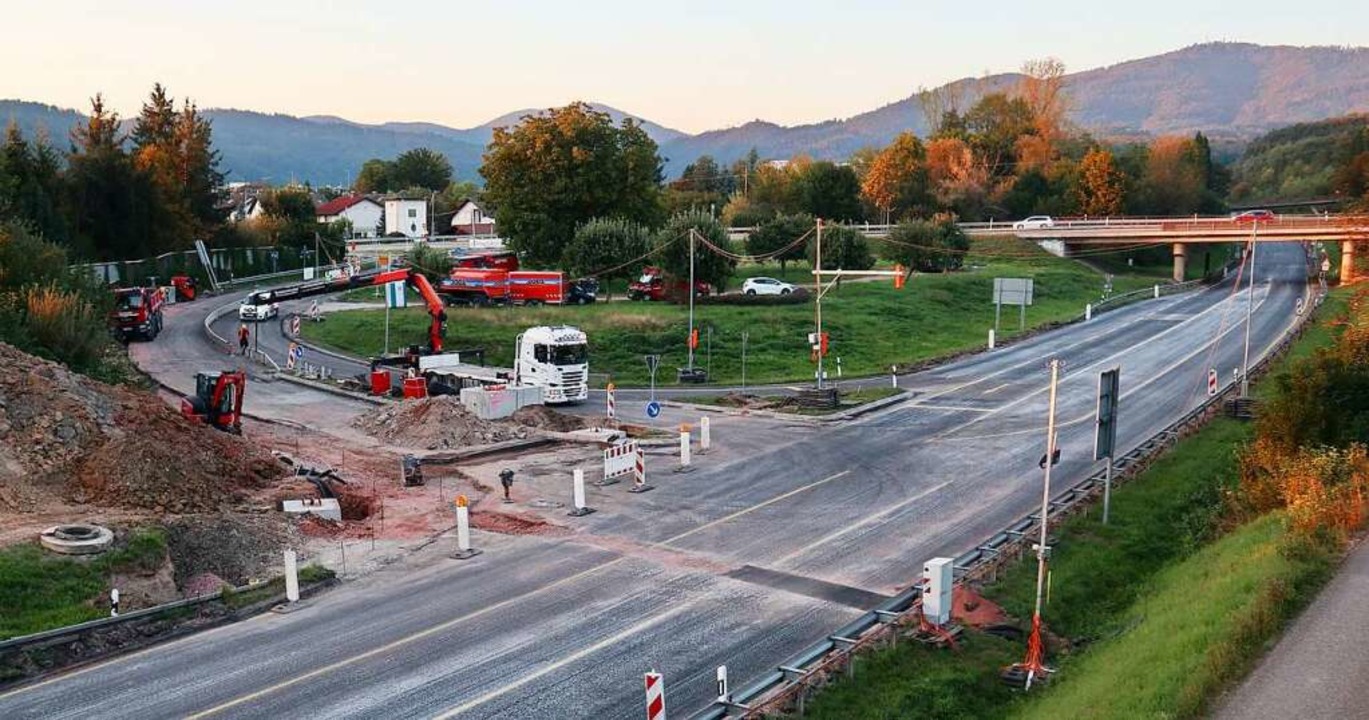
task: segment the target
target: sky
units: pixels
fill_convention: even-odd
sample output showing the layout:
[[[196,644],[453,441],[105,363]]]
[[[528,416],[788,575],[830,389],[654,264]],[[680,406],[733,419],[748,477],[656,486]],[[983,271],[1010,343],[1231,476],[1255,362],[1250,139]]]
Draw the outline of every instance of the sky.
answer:
[[[1124,4],[1109,0],[936,2],[709,0],[664,4],[610,0],[407,0],[403,2],[278,0],[90,2],[15,0],[0,12],[6,31],[0,50],[0,96],[86,110],[96,91],[120,114],[134,114],[154,82],[164,83],[175,98],[191,97],[202,107],[225,107],[300,115],[335,115],[359,122],[426,121],[457,127],[472,127],[514,110],[559,106],[574,100],[596,101],[687,133],[732,126],[758,118],[787,125],[850,117],[958,78],[1017,70],[1025,60],[1053,56],[1076,72],[1215,40],[1296,45],[1366,45],[1369,3],[1361,0],[1301,0],[1294,8],[1284,0],[1157,0]]]

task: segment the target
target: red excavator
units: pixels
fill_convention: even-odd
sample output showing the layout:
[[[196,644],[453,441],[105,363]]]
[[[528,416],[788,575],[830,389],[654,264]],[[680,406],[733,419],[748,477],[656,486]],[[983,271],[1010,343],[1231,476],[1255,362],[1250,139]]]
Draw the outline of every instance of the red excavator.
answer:
[[[247,375],[242,371],[225,371],[221,372],[201,372],[196,375],[196,392],[194,396],[182,399],[181,412],[184,417],[210,425],[218,429],[237,434],[241,434],[241,413]]]

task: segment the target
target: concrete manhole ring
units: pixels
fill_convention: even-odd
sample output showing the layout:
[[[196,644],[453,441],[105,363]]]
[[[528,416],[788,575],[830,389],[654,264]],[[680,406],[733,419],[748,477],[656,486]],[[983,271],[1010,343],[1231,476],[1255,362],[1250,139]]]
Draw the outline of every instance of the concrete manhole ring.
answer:
[[[61,554],[73,555],[96,554],[104,551],[113,543],[114,533],[106,527],[87,524],[65,524],[51,527],[43,531],[38,538],[45,549]]]

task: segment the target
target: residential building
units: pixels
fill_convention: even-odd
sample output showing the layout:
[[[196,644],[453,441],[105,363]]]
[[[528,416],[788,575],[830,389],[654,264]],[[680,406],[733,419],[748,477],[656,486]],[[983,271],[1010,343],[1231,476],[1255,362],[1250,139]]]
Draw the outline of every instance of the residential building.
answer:
[[[339,197],[319,205],[316,209],[316,216],[319,223],[328,224],[341,220],[347,220],[350,224],[350,238],[373,238],[379,235],[384,208],[379,202],[369,197],[353,195]]]
[[[484,214],[483,210],[474,200],[464,199],[452,216],[451,229],[454,235],[495,235],[495,218]]]
[[[387,236],[398,233],[410,238],[424,237],[428,234],[427,219],[427,201],[396,198],[386,198],[384,206],[385,232]]]

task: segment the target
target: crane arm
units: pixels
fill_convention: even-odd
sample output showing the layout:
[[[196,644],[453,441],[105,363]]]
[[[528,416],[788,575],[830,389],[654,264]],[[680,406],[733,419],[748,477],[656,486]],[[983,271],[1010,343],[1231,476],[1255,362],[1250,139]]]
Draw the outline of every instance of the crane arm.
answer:
[[[360,287],[380,286],[392,282],[402,281],[416,289],[424,301],[431,319],[428,336],[430,352],[436,354],[442,351],[446,319],[445,305],[428,280],[422,273],[410,268],[382,271],[374,270],[328,280],[318,280],[267,291],[273,301],[291,300],[338,292]]]

